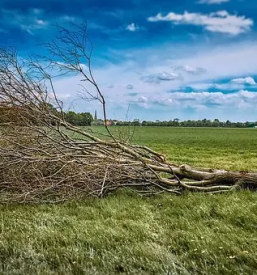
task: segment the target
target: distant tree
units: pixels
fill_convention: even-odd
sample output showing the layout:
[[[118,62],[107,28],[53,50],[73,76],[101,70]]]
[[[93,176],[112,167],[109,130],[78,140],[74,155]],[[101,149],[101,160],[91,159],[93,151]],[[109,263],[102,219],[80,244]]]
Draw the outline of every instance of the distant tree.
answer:
[[[134,126],[140,126],[141,124],[139,119],[134,119],[132,123],[130,123]]]
[[[219,121],[218,119],[214,119],[213,123],[213,127],[219,127],[220,122]]]
[[[176,117],[173,121],[173,126],[179,126],[179,119],[177,118]]]
[[[68,111],[70,112],[65,113],[65,117],[66,121],[73,125],[80,126],[90,126],[93,120],[93,118],[91,114],[87,112],[81,113],[77,113],[73,111]]]
[[[148,125],[147,121],[142,121],[142,126],[148,126]]]
[[[91,124],[93,120],[93,119],[92,115],[88,112],[82,112],[84,113],[80,113],[80,114],[82,118],[82,122],[83,124],[81,125],[91,125]]]
[[[230,127],[231,125],[231,123],[228,119],[225,123],[226,127]]]

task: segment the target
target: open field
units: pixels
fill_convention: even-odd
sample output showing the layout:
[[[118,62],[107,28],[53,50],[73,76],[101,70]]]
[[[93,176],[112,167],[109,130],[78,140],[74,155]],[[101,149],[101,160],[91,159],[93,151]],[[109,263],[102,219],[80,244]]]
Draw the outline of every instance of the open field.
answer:
[[[218,128],[176,128],[154,127],[139,127],[135,136],[135,142],[147,145],[154,148],[159,151],[168,155],[169,159],[175,163],[186,163],[200,167],[209,167],[233,170],[257,170],[257,129],[240,129]]]
[[[82,202],[69,202],[57,205],[6,205],[0,207],[0,274],[176,274],[254,274],[257,270],[257,193],[248,191],[210,196],[199,194],[187,194],[180,197],[167,195],[159,195],[154,197],[142,198],[130,191],[123,191],[102,200],[89,199]],[[168,128],[155,127],[141,127],[136,129],[135,141],[149,146],[168,155],[169,159],[177,163],[186,163],[197,166],[212,167],[239,170],[257,170],[257,129]]]

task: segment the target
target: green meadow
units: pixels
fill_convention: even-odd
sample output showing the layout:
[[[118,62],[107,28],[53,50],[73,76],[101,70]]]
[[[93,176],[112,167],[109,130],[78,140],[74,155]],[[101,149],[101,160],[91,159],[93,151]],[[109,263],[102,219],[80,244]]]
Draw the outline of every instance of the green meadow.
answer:
[[[141,127],[136,130],[136,132],[134,140],[139,143],[147,145],[167,155],[170,161],[180,164],[187,163],[194,166],[218,168],[232,170],[257,170],[257,129],[252,128],[248,129],[210,128],[191,128]]]
[[[257,193],[247,190],[234,193],[207,195],[196,193],[189,193],[179,196],[165,194],[148,197],[141,197],[132,190],[122,190],[103,199],[86,199],[82,201],[74,201],[53,205],[0,205],[0,274],[171,274],[257,274]],[[180,164],[185,163],[200,167],[222,168],[232,170],[257,171],[257,129],[186,128],[144,127],[137,127],[133,136],[133,142],[146,145],[167,155],[170,161]],[[133,129],[113,127],[112,130],[121,137],[133,132]],[[102,129],[95,127],[94,131],[102,132]]]

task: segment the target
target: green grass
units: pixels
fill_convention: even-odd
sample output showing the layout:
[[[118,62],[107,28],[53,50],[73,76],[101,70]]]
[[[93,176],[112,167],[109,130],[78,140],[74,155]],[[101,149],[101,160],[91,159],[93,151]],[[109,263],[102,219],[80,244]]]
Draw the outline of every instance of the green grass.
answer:
[[[180,197],[165,194],[146,198],[141,198],[132,191],[125,190],[101,200],[88,199],[80,202],[71,202],[55,205],[0,205],[0,274],[193,274],[254,274],[257,269],[257,193],[246,191],[236,193],[208,196],[200,194],[186,194]],[[257,152],[257,131],[253,129],[240,129],[146,128],[137,128],[135,140],[167,154],[170,159],[178,163],[187,163],[198,166],[245,170],[257,170],[256,156]]]
[[[139,143],[146,144],[154,148],[159,151],[168,155],[170,160],[176,163],[186,163],[197,166],[204,167],[212,167],[233,170],[257,170],[257,129],[244,129],[200,128],[186,128],[140,127],[137,131],[135,138]]]

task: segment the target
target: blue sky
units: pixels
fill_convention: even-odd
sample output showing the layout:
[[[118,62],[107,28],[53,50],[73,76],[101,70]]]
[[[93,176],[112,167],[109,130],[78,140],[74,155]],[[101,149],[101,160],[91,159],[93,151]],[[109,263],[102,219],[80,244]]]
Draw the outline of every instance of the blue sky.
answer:
[[[21,57],[42,51],[38,44],[51,40],[56,32],[55,23],[66,27],[70,22],[81,23],[87,21],[89,35],[94,44],[93,69],[96,78],[106,98],[109,117],[114,119],[169,120],[177,117],[182,120],[187,119],[214,119],[238,121],[257,121],[257,95],[257,0],[125,0],[121,1],[113,0],[46,0],[42,1],[26,0],[5,1],[0,0],[0,22],[1,46],[16,46]],[[55,81],[56,91],[67,107],[72,105],[77,111],[92,111],[97,109],[100,117],[100,108],[97,104],[85,102],[80,99],[76,100],[79,92],[79,77],[67,77]]]

